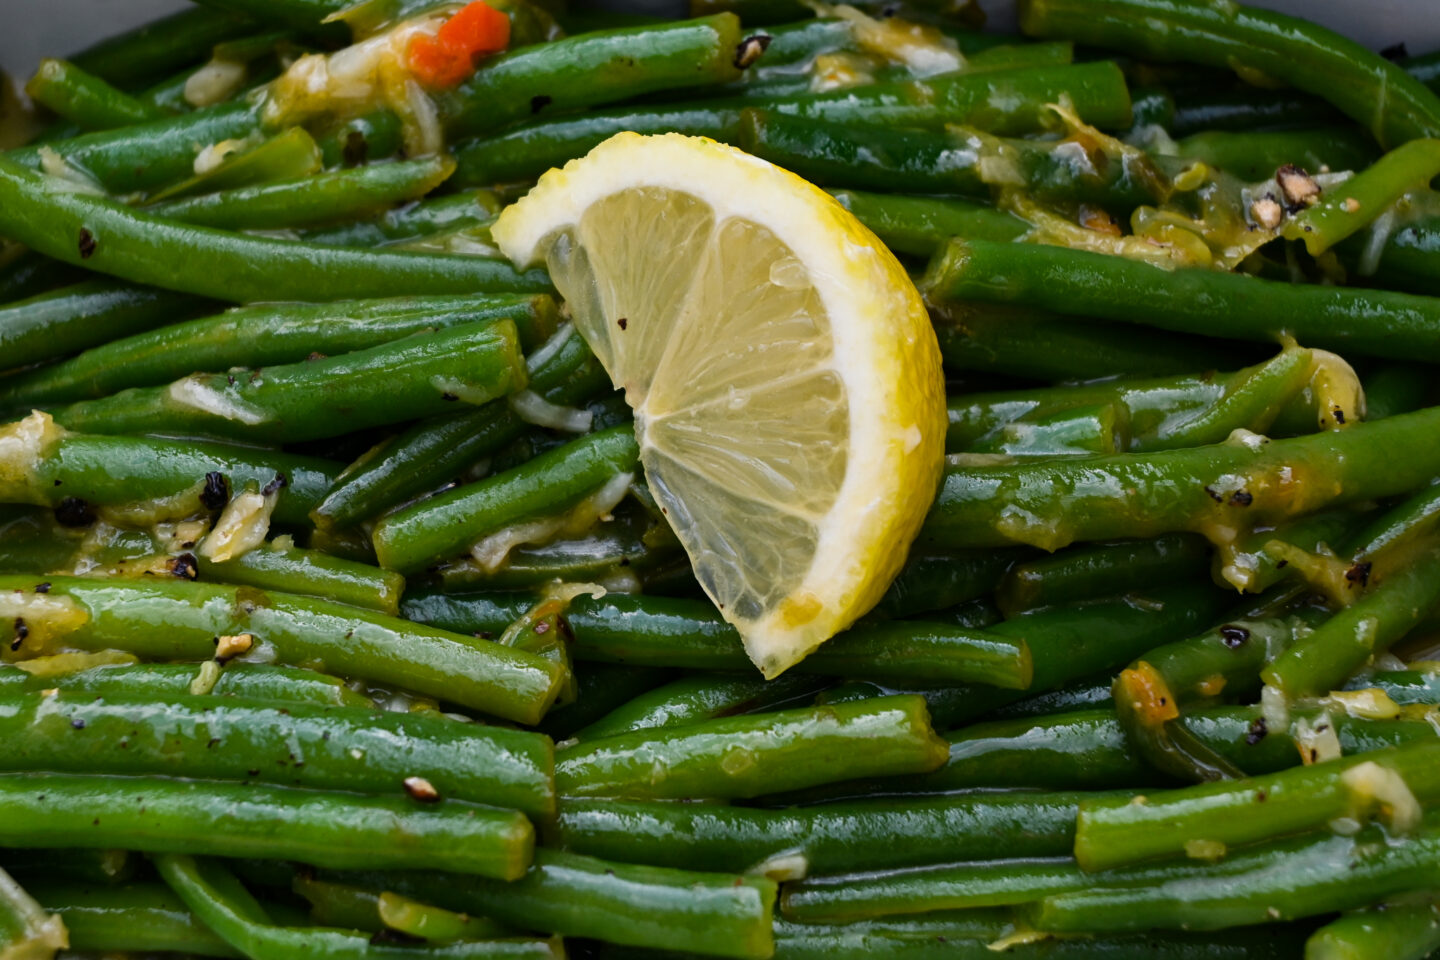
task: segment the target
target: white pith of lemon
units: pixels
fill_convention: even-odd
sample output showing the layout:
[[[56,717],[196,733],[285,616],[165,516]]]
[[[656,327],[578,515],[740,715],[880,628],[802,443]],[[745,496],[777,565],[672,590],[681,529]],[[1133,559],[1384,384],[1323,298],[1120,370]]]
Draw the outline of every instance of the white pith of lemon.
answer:
[[[561,169],[548,171],[529,195],[505,211],[491,228],[496,244],[518,265],[546,262],[577,326],[634,410],[645,476],[689,555],[701,586],[743,637],[748,654],[768,678],[777,675],[872,607],[898,571],[931,503],[942,466],[946,412],[938,344],[920,298],[901,265],[873,234],[822,190],[771,164],[701,137],[621,133]]]

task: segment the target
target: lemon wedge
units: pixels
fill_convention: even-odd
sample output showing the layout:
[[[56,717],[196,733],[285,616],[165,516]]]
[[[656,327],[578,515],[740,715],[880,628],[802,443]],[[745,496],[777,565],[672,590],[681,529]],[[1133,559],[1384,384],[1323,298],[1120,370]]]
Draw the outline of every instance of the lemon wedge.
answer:
[[[688,554],[701,586],[742,636],[749,656],[767,677],[778,675],[872,607],[898,571],[933,499],[942,467],[946,416],[939,347],[920,297],[902,267],[874,235],[824,192],[785,170],[713,141],[685,136],[620,133],[562,169],[552,170],[492,225],[493,240],[517,264],[545,263],[577,326],[633,409],[644,475]]]

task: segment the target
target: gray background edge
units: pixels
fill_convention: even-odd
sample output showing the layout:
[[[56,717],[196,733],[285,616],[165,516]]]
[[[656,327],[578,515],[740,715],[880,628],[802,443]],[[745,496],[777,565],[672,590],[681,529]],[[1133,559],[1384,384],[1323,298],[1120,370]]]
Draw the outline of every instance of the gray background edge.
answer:
[[[0,33],[0,68],[22,82],[42,56],[64,56],[104,37],[189,5],[183,0],[0,0],[0,10],[6,29]],[[1412,55],[1440,49],[1440,0],[1248,0],[1254,4],[1301,15],[1324,24],[1376,49],[1404,41]],[[601,5],[617,9],[644,10],[665,13],[686,5],[680,0],[609,0]],[[1005,30],[1014,25],[1012,0],[980,0],[995,29]]]

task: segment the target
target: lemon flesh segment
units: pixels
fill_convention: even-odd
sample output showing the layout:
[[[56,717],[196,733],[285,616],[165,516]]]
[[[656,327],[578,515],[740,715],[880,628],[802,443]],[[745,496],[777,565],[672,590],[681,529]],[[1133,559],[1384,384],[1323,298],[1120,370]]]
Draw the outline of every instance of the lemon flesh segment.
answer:
[[[576,324],[634,411],[645,476],[691,560],[698,581],[744,640],[748,654],[768,677],[779,674],[873,606],[895,575],[933,497],[941,466],[946,418],[938,346],[919,297],[900,265],[866,229],[823,192],[781,169],[710,141],[687,137],[620,134],[560,171],[552,171],[493,226],[494,239],[518,263],[546,262]]]

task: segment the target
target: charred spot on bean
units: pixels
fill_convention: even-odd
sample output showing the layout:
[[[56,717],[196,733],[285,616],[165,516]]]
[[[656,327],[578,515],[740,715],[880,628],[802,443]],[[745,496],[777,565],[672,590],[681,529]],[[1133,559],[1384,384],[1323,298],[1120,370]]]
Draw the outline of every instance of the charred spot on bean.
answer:
[[[307,363],[325,359],[328,358],[326,354],[316,351],[312,351],[306,358]]]
[[[14,638],[11,643],[10,647],[12,651],[18,651],[29,634],[29,629],[23,617],[15,617],[13,625]]]
[[[1343,409],[1337,406],[1333,410],[1333,416],[1336,423],[1342,425],[1346,423],[1346,421]]]
[[[1264,717],[1257,717],[1250,723],[1244,739],[1246,744],[1252,746],[1256,745],[1268,735],[1268,726]]]
[[[193,581],[198,578],[198,560],[192,553],[182,553],[171,560],[171,573],[178,578]]]
[[[1230,503],[1235,506],[1246,507],[1250,506],[1253,502],[1253,495],[1247,491],[1243,490],[1237,490],[1230,496]]]
[[[82,259],[89,259],[93,254],[97,247],[97,242],[93,234],[86,228],[82,227],[79,232],[78,241],[78,251]]]
[[[1255,801],[1258,803],[1265,803],[1268,799],[1268,793],[1264,790],[1257,790],[1255,796]]]
[[[733,62],[735,67],[742,70],[746,69],[762,56],[770,44],[771,36],[764,34],[754,34],[743,39],[737,46]]]
[[[49,592],[52,585],[48,582],[43,582],[36,585],[34,589],[36,593],[44,594]]]
[[[1276,569],[1282,569],[1289,565],[1289,561],[1285,559],[1280,559],[1276,564]]]
[[[552,102],[552,98],[547,95],[536,95],[531,98],[530,105],[532,114],[538,113]]]
[[[1248,629],[1238,625],[1226,624],[1220,628],[1221,639],[1225,646],[1232,649],[1238,648],[1250,639],[1251,634]]]
[[[97,518],[90,505],[83,499],[76,497],[64,497],[55,508],[55,518],[60,525],[71,528],[89,527],[95,523]]]
[[[628,318],[622,317],[617,319],[617,324],[621,331],[626,331],[628,324]]]
[[[342,160],[345,166],[353,167],[364,164],[368,157],[368,140],[362,131],[352,130],[346,136],[342,149]]]
[[[1353,563],[1343,574],[1348,583],[1363,587],[1368,584],[1372,567],[1372,563],[1368,561]]]
[[[261,492],[265,496],[269,496],[288,486],[288,478],[282,473],[277,473],[273,479],[265,485]]]

